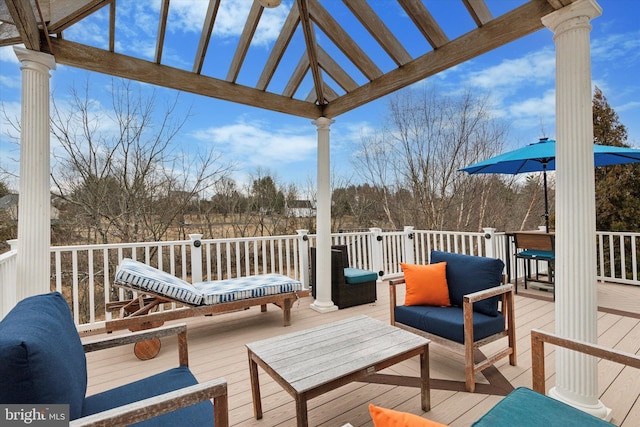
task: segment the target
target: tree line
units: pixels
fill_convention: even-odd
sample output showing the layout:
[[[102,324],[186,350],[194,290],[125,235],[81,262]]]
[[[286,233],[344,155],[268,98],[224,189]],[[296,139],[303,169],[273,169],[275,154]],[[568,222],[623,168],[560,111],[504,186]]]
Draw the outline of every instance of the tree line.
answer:
[[[247,184],[239,184],[231,178],[236,165],[225,163],[213,146],[206,151],[179,152],[172,143],[177,139],[190,116],[177,113],[180,95],[160,101],[154,92],[146,93],[133,83],[113,79],[111,103],[106,110],[97,105],[88,81],[82,89],[72,87],[62,106],[52,95],[51,131],[59,150],[54,153],[52,201],[60,214],[52,229],[53,244],[155,241],[179,238],[198,232],[209,238],[293,234],[299,227],[315,231],[314,217],[296,218],[286,207],[293,199],[314,198],[314,190],[279,181],[267,171],[257,170]],[[377,227],[394,230],[410,224],[420,229],[478,231],[484,226],[502,230],[534,229],[543,224],[544,200],[541,176],[467,175],[458,169],[503,152],[509,127],[491,114],[491,98],[468,91],[460,95],[446,95],[433,88],[407,89],[389,97],[387,118],[374,134],[362,137],[353,159],[354,178],[333,178],[332,201],[332,230]],[[599,230],[640,231],[640,166],[624,165],[597,169],[596,174],[597,225]],[[593,96],[594,143],[627,146],[627,130],[598,87]],[[15,226],[5,214],[0,214],[0,240],[15,238]],[[553,223],[554,185],[552,179],[548,188]],[[10,192],[5,182],[0,178],[0,197]],[[16,133],[20,134],[18,120],[10,120]]]

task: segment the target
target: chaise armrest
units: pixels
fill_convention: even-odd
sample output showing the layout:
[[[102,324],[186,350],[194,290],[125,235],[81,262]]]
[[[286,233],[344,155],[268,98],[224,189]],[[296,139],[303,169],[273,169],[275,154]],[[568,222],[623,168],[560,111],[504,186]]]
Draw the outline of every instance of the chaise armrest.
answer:
[[[75,427],[86,426],[96,427],[101,426],[108,427],[116,425],[127,425],[132,424],[208,400],[213,399],[214,411],[214,426],[219,427],[228,427],[228,402],[227,383],[224,378],[218,378],[206,382],[185,387],[166,393],[70,421],[70,425]],[[180,324],[135,332],[124,335],[90,340],[83,343],[85,353],[177,334],[178,342],[179,364],[188,367],[187,327],[185,323]]]
[[[94,339],[83,342],[83,346],[85,353],[150,340],[156,338],[160,338],[178,334],[178,344],[179,362],[180,366],[188,366],[187,331],[187,327],[185,323],[181,323],[173,326],[167,326],[146,330],[138,331],[118,336]]]
[[[74,420],[69,423],[70,427],[90,426],[95,427],[101,426],[108,427],[116,425],[127,425],[138,422],[210,399],[214,398],[214,421],[216,427],[228,427],[228,411],[227,382],[223,377],[187,387],[157,396],[115,408],[99,413]]]

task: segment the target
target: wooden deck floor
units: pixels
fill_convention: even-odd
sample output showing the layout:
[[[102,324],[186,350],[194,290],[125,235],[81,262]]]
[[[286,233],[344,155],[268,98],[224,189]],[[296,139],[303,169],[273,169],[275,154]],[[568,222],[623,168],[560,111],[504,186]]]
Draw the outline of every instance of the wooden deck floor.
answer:
[[[355,426],[372,426],[367,403],[410,412],[451,426],[467,426],[484,414],[503,397],[505,387],[531,386],[530,329],[535,328],[554,331],[554,304],[547,293],[528,290],[516,296],[516,313],[518,366],[510,366],[505,358],[495,369],[477,377],[477,381],[484,386],[484,392],[464,393],[464,372],[462,358],[435,344],[431,345],[432,411],[425,413],[420,409],[420,391],[409,377],[403,386],[380,383],[353,383],[309,401],[309,423],[313,426],[340,426],[348,421]],[[295,426],[295,407],[293,399],[267,375],[260,370],[260,377],[264,418],[258,421],[253,416],[247,355],[245,343],[311,327],[363,313],[388,323],[389,316],[387,284],[379,284],[377,303],[321,314],[309,309],[312,298],[302,299],[292,312],[292,327],[282,328],[282,311],[270,306],[268,313],[261,313],[258,308],[219,316],[188,319],[190,367],[200,381],[224,376],[228,382],[230,422],[232,426]],[[599,343],[631,353],[640,353],[640,289],[627,286],[600,284],[598,322]],[[177,365],[176,339],[164,339],[160,356],[145,362],[136,359],[130,346],[88,354],[89,374],[89,395]],[[625,426],[640,426],[640,372],[601,360],[599,364],[599,391],[602,402],[613,410],[613,424]],[[384,370],[383,374],[418,377],[419,359],[414,358]],[[554,348],[547,345],[547,387],[553,387],[555,378]]]

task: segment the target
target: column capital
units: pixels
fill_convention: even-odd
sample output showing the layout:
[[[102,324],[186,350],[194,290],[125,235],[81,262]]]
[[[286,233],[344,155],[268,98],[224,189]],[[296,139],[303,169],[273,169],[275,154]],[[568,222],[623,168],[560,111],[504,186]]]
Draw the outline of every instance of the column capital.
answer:
[[[49,70],[56,70],[56,64],[54,55],[27,49],[22,47],[14,47],[14,52],[23,66],[26,65],[25,62],[32,62],[40,65],[45,67]]]
[[[587,27],[590,29],[590,20],[599,16],[602,14],[602,9],[595,0],[579,0],[546,16],[541,19],[542,23],[548,28],[557,36],[566,31],[574,28]]]
[[[311,122],[318,127],[317,128],[319,129],[329,129],[330,125],[334,123],[336,121],[335,120],[324,117],[319,117],[319,118]]]

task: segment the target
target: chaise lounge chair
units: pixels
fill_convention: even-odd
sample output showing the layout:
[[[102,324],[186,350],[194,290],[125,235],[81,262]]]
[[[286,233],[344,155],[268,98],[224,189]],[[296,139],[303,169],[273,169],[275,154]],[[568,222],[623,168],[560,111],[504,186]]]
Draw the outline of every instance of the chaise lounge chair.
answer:
[[[119,263],[113,284],[140,293],[136,298],[107,304],[107,310],[121,312],[122,318],[107,321],[105,326],[108,332],[121,329],[139,330],[160,326],[167,321],[202,315],[212,315],[247,309],[253,306],[261,306],[261,311],[266,312],[269,302],[283,309],[284,326],[289,326],[291,322],[291,309],[294,302],[310,294],[300,282],[287,276],[276,274],[267,274],[191,284],[172,275],[135,260],[126,258]],[[136,345],[135,354],[142,359],[155,358],[161,345],[158,341]],[[165,311],[153,311],[158,307],[167,303],[178,303],[184,307],[178,309]]]

